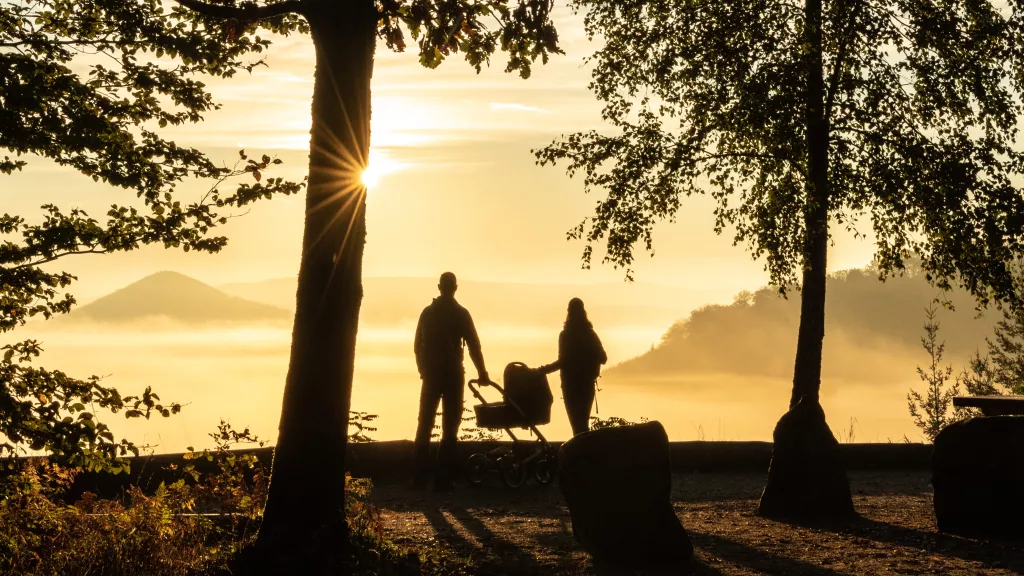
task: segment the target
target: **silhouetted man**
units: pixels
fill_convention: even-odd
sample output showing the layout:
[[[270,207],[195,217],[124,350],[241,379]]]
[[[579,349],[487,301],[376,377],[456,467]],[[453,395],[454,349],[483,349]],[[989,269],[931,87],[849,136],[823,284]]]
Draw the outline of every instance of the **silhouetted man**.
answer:
[[[438,287],[440,294],[421,314],[416,332],[414,348],[417,365],[422,381],[417,431],[415,441],[415,484],[420,487],[426,487],[429,464],[429,441],[439,403],[442,403],[442,430],[435,487],[444,490],[451,486],[450,474],[455,446],[462,415],[465,379],[463,363],[463,348],[464,342],[481,380],[488,380],[479,340],[470,313],[453,298],[458,286],[454,273],[448,272],[441,275]]]

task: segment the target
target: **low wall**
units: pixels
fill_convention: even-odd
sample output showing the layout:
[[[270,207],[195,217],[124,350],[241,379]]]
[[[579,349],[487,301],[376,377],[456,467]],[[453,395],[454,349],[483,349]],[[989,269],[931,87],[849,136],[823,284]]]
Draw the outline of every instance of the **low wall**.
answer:
[[[771,459],[772,442],[691,441],[670,443],[670,453],[673,471],[680,473],[705,472],[731,472],[766,473]],[[72,501],[86,491],[106,496],[117,494],[129,485],[137,485],[145,491],[154,490],[161,482],[173,482],[182,476],[180,472],[167,470],[170,464],[184,465],[183,454],[159,454],[132,458],[130,474],[111,474],[83,473],[78,476],[67,497]],[[410,478],[413,458],[413,442],[406,440],[350,444],[346,464],[352,476],[372,478],[379,481],[403,481]],[[848,470],[927,470],[930,466],[932,444],[887,443],[883,444],[841,444],[841,451]],[[456,449],[458,461],[464,461],[472,453],[485,451],[507,443],[491,442],[459,442]],[[272,447],[235,451],[255,454],[259,460],[269,467],[272,459]],[[211,470],[212,464],[205,460],[192,460],[199,471]],[[436,452],[437,444],[432,442],[431,450]],[[552,442],[557,449],[561,442]]]

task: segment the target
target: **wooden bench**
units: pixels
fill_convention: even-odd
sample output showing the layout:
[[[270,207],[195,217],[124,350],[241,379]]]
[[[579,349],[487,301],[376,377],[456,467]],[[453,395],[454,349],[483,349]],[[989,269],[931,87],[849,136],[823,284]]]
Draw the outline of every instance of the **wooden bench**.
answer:
[[[1024,415],[1024,396],[998,395],[993,395],[989,396],[959,396],[953,398],[953,405],[957,407],[970,407],[979,408],[984,416],[1017,415]]]

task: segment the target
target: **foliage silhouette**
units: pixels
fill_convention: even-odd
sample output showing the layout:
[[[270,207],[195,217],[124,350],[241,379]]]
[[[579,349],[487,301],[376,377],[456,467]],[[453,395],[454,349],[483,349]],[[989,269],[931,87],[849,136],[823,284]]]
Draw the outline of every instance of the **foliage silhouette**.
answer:
[[[60,371],[45,370],[30,365],[43,351],[37,341],[29,340],[3,346],[0,369],[0,440],[5,440],[0,446],[0,456],[13,457],[28,450],[45,452],[61,463],[90,470],[104,470],[116,473],[129,470],[128,454],[139,455],[139,447],[126,439],[116,440],[108,426],[97,417],[100,409],[116,414],[123,411],[125,418],[150,418],[154,413],[166,417],[180,412],[181,404],[171,403],[166,406],[160,403],[160,397],[148,386],[140,396],[121,396],[116,389],[102,386],[97,376],[82,380],[70,377]]]
[[[365,443],[374,441],[368,434],[378,431],[376,427],[372,426],[372,422],[378,418],[378,415],[364,412],[350,411],[349,416],[349,429],[348,442],[355,443]]]
[[[959,378],[969,394],[982,396],[1004,394],[1019,395],[1024,394],[1024,309],[1004,308],[999,319],[992,328],[992,336],[984,338],[988,354],[983,357],[977,349],[968,362],[968,366],[962,370]],[[981,414],[977,409],[960,409],[964,416]]]
[[[458,441],[498,441],[503,437],[503,433],[499,430],[495,430],[484,428],[480,428],[475,425],[476,418],[474,412],[467,408],[463,408],[463,415],[461,418],[461,423],[470,425],[461,427]],[[433,440],[440,439],[440,435],[441,425],[434,423],[430,437]],[[439,411],[435,413],[435,417],[439,419],[443,414]]]
[[[582,173],[587,190],[603,189],[608,195],[569,237],[585,239],[584,262],[590,264],[595,242],[606,240],[606,260],[629,271],[637,241],[652,249],[652,225],[677,214],[684,196],[709,194],[718,201],[715,230],[735,229],[734,242],[747,244],[755,258],[765,258],[771,282],[783,292],[800,280],[802,303],[793,399],[818,393],[829,221],[855,231],[859,217],[872,218],[880,277],[898,272],[912,253],[919,254],[927,278],[943,289],[958,281],[984,304],[992,300],[1020,303],[1009,269],[1024,237],[1024,207],[1010,178],[1024,171],[1022,153],[1013,149],[1020,114],[1024,62],[1015,51],[1024,28],[1017,5],[1001,10],[989,2],[923,9],[910,2],[809,1],[802,5],[762,1],[718,3],[576,0],[571,5],[585,11],[587,32],[606,41],[591,59],[595,66],[591,88],[605,105],[603,115],[614,131],[572,134],[535,153],[540,164],[567,162],[569,174]]]
[[[915,424],[929,440],[933,441],[940,431],[947,425],[960,419],[962,415],[958,413],[952,404],[953,398],[961,393],[960,378],[956,378],[950,386],[949,381],[953,371],[952,366],[942,366],[945,343],[938,340],[939,322],[935,319],[936,309],[934,303],[925,309],[926,321],[924,325],[925,335],[921,339],[922,346],[929,355],[930,362],[926,368],[917,367],[917,372],[920,378],[927,386],[924,395],[912,389],[907,394],[909,412]]]
[[[221,573],[238,550],[252,543],[260,524],[269,481],[269,470],[252,454],[235,448],[265,445],[247,429],[238,432],[223,420],[211,437],[215,446],[199,451],[190,449],[183,466],[173,467],[181,478],[147,493],[136,486],[129,487],[126,498],[100,498],[90,492],[71,505],[61,503],[62,494],[82,469],[62,467],[41,460],[31,462],[16,475],[6,476],[0,484],[0,573],[30,576],[92,574],[200,575]],[[469,574],[466,561],[438,549],[412,549],[394,544],[385,537],[379,510],[368,500],[373,486],[368,479],[346,477],[346,514],[351,524],[353,545],[345,562],[346,572],[400,575],[427,574],[436,576]],[[198,461],[210,461],[200,472]]]
[[[421,64],[433,69],[446,57],[459,51],[478,72],[498,48],[509,54],[506,70],[528,78],[532,63],[558,51],[556,32],[549,18],[551,0],[486,0],[482,2],[423,0],[354,0],[346,3],[323,0],[289,0],[273,3],[209,3],[198,0],[176,0],[208,24],[226,29],[229,43],[235,36],[253,33],[259,28],[309,31],[317,55],[313,92],[309,182],[292,347],[265,519],[254,554],[239,563],[266,571],[313,571],[333,568],[331,554],[338,549],[332,534],[345,542],[344,501],[344,465],[358,317],[362,296],[361,272],[365,237],[365,190],[359,175],[368,163],[370,140],[370,84],[377,39],[395,51],[406,49],[404,27],[417,44]],[[320,542],[324,553],[310,552],[309,541]]]
[[[974,390],[970,391],[975,394],[1007,394],[1024,395],[1024,310],[1004,310],[1002,318],[996,324],[992,338],[986,338],[988,357],[983,359],[978,354],[974,360],[976,367],[975,372],[983,376]]]
[[[233,167],[218,166],[200,150],[179,145],[161,134],[164,128],[198,122],[217,105],[198,76],[229,77],[260,64],[257,55],[271,43],[252,34],[239,35],[233,42],[222,42],[224,27],[209,27],[183,10],[168,11],[156,0],[90,0],[86,2],[42,0],[28,3],[8,2],[0,6],[0,121],[0,173],[11,174],[43,159],[75,170],[97,182],[135,192],[136,202],[112,205],[103,218],[98,219],[79,209],[46,204],[34,218],[4,213],[0,219],[0,332],[9,332],[33,318],[67,313],[76,302],[67,290],[76,277],[53,267],[53,262],[75,255],[130,251],[151,243],[191,251],[218,252],[228,240],[214,233],[237,210],[261,199],[297,193],[304,184],[266,176],[281,161],[266,155],[251,158],[242,150]],[[7,437],[0,453],[42,450],[72,465],[117,470],[126,466],[120,456],[138,451],[130,441],[116,441],[97,413],[98,408],[132,417],[175,414],[181,406],[157,404],[159,397],[149,389],[141,396],[124,398],[97,378],[78,379],[59,371],[31,366],[43,349],[37,341],[25,341],[7,346],[0,367],[0,435]],[[214,182],[197,202],[182,202],[175,189],[193,177]],[[269,25],[283,34],[300,24],[297,19],[280,19]],[[241,183],[232,191],[222,188],[242,175],[256,182]]]
[[[591,416],[589,419],[590,424],[588,429],[595,430],[614,427],[629,426],[648,422],[647,417],[642,417],[639,422],[634,422],[620,417],[612,416],[603,419],[596,416]]]

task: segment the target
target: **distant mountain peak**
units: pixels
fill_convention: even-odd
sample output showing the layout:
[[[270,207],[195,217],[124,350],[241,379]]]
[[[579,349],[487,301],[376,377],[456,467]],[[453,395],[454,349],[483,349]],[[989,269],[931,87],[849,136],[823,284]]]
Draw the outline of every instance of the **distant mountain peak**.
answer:
[[[287,320],[292,313],[280,308],[229,295],[196,279],[181,273],[167,270],[149,275],[73,311],[73,317],[87,318],[102,322],[124,322],[152,317],[163,317],[189,324],[262,322],[276,320]]]
[[[179,272],[168,270],[163,270],[146,276],[135,282],[132,284],[137,284],[147,282],[172,281],[179,280],[191,283],[204,284],[203,282]]]

